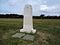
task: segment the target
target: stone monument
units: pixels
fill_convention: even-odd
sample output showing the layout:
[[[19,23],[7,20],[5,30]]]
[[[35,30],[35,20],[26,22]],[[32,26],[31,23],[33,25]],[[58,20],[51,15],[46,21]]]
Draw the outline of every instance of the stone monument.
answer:
[[[32,6],[30,5],[25,5],[24,10],[24,14],[23,25],[23,29],[20,29],[20,32],[33,33],[37,32],[35,31],[37,30],[33,29],[33,25],[32,12]]]
[[[32,13],[32,6],[30,5],[26,5],[24,9],[24,14],[23,25],[23,29],[20,29],[20,32],[25,32],[28,34],[23,33],[17,33],[13,35],[12,36],[12,37],[17,38],[21,38],[21,39],[33,41],[34,39],[34,35],[29,34],[28,33],[33,33],[33,34],[37,31],[34,29],[33,30],[33,26]]]

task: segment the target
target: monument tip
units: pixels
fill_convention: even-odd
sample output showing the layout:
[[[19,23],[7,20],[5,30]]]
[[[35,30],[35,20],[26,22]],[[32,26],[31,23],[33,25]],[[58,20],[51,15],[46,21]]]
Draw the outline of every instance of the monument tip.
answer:
[[[32,5],[31,4],[27,4],[24,6],[27,6],[30,7],[28,6],[32,7]]]

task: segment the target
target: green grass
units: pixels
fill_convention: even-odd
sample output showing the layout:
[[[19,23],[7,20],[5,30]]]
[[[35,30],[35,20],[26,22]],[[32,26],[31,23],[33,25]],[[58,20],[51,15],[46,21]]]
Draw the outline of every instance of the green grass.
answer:
[[[35,40],[32,42],[32,41],[27,41],[27,40],[19,39],[19,38],[12,38],[12,35],[18,32],[19,32],[20,29],[22,29],[23,26],[23,19],[21,19],[19,18],[19,19],[13,19],[13,18],[11,19],[10,18],[0,18],[0,45],[60,45],[60,19],[35,19],[33,20],[33,25],[34,27],[37,30],[36,34],[33,34],[35,36]],[[47,39],[43,39],[43,37],[47,38]],[[44,34],[44,35],[43,34]],[[42,36],[43,35],[43,36]],[[42,37],[42,38],[41,37]],[[48,38],[47,37],[48,37]],[[41,39],[42,39],[42,40]],[[44,41],[45,40],[45,41]]]

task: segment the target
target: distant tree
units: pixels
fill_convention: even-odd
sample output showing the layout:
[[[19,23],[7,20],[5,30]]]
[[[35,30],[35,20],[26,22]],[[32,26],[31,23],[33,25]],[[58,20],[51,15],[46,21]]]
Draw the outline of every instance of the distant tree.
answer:
[[[41,13],[40,18],[44,18],[44,14],[42,14]]]
[[[41,14],[40,17],[44,17],[44,14]]]

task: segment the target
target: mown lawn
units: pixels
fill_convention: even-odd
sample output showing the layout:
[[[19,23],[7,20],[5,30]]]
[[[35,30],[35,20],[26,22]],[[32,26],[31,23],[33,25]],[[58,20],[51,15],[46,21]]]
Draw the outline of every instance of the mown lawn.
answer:
[[[29,41],[17,38],[12,38],[12,35],[18,32],[19,32],[20,28],[21,30],[23,26],[23,19],[18,18],[20,19],[15,18],[17,19],[11,18],[13,19],[7,18],[0,18],[0,45],[60,45],[60,19],[33,19],[33,25],[36,30],[37,30],[36,34],[31,34],[35,36],[35,40],[32,42],[33,41]],[[41,41],[41,39],[42,39],[42,40]]]

